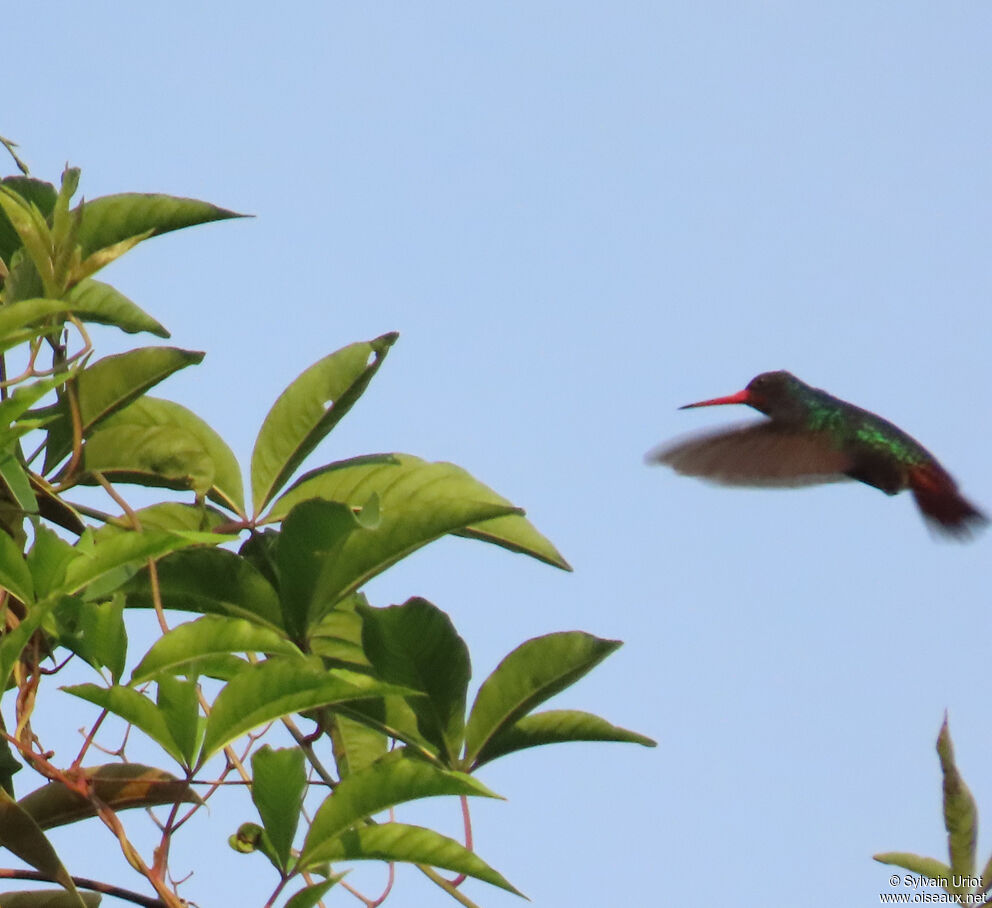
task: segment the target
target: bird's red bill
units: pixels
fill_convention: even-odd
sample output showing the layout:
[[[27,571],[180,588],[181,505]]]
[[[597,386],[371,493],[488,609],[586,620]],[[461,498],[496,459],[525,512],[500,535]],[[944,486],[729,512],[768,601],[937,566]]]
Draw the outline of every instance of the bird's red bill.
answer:
[[[718,405],[739,404],[746,404],[750,402],[750,392],[746,389],[732,395],[711,399],[682,406],[678,409],[684,409],[701,407]]]

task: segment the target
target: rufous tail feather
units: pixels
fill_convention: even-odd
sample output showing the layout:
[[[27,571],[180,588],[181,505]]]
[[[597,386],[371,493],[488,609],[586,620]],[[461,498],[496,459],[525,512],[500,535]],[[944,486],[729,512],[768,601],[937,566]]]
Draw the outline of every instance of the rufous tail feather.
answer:
[[[960,494],[953,479],[943,470],[928,466],[914,469],[909,473],[908,484],[922,513],[939,531],[955,536],[967,536],[984,524],[988,523],[988,518]]]

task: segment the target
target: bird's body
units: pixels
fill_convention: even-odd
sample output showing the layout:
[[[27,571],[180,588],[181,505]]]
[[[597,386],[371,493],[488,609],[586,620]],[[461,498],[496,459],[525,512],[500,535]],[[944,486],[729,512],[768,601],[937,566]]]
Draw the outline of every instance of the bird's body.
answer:
[[[972,529],[987,521],[984,515],[959,494],[955,481],[928,450],[901,429],[877,415],[810,386],[784,370],[760,374],[740,393],[686,406],[690,407],[744,403],[767,415],[769,420],[705,434],[662,447],[648,454],[649,461],[669,465],[678,472],[730,485],[761,486],[795,486],[853,479],[875,487],[890,495],[910,488],[924,516],[943,532],[966,537]]]

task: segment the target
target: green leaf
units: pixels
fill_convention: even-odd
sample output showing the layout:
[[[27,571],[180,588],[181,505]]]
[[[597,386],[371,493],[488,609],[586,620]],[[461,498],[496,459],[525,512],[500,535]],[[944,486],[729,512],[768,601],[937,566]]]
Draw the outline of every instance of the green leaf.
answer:
[[[531,639],[522,644],[506,656],[480,687],[471,711],[466,730],[466,746],[462,766],[472,767],[480,753],[490,740],[504,728],[513,724],[540,704],[577,681],[622,644],[618,641],[606,640],[581,632],[561,632]]]
[[[322,657],[331,664],[347,668],[364,670],[370,667],[362,645],[362,620],[355,610],[356,605],[360,603],[366,604],[365,597],[360,594],[355,594],[338,603],[333,610],[324,615],[318,624],[310,628],[308,634],[308,643],[310,651]]]
[[[277,656],[257,665],[248,666],[222,689],[214,702],[207,724],[200,766],[226,744],[257,727],[286,715],[358,699],[407,692],[394,686],[376,682],[364,676],[340,670],[327,670],[318,658],[301,659]]]
[[[279,862],[279,868],[284,871],[289,869],[292,846],[303,805],[306,783],[303,752],[297,747],[273,750],[267,744],[252,755],[252,797]]]
[[[33,298],[14,302],[4,306],[0,310],[0,339],[14,336],[16,332],[40,322],[54,315],[70,311],[71,307],[67,301],[44,298]],[[43,326],[43,330],[35,333],[51,330],[49,326]]]
[[[99,472],[112,482],[182,490],[190,489],[203,496],[213,482],[213,464],[196,439],[187,433],[164,426],[145,428],[137,424],[110,426],[101,426],[87,442],[84,449],[83,470],[89,473]],[[83,475],[82,484],[97,485],[97,480]]]
[[[184,803],[203,803],[202,799],[191,789],[188,783],[162,770],[138,764],[114,763],[82,769],[84,776],[90,780],[94,794],[115,811]],[[20,799],[17,804],[43,829],[71,824],[96,815],[92,802],[58,782],[50,782]]]
[[[92,684],[82,684],[60,688],[68,693],[92,703],[120,717],[146,734],[181,765],[185,765],[184,754],[172,735],[162,711],[145,696],[129,687],[117,686],[107,688]]]
[[[5,790],[0,789],[0,844],[26,863],[35,868],[47,877],[56,881],[66,889],[78,895],[70,875],[60,860],[55,850],[35,821]]]
[[[342,878],[344,874],[338,874],[317,884],[310,885],[296,892],[286,903],[285,908],[314,908],[327,892]]]
[[[86,528],[77,510],[60,496],[48,481],[32,472],[29,477],[37,501],[39,514],[46,519],[78,536],[82,535]]]
[[[19,385],[10,396],[0,402],[0,427],[8,426],[17,420],[43,396],[61,382],[57,378],[47,378],[27,384]],[[12,307],[6,306],[0,309],[0,316]]]
[[[336,463],[304,476],[276,502],[266,521],[282,520],[291,508],[300,502],[313,498],[343,503],[352,508],[362,508],[374,492],[378,499],[380,520],[374,531],[352,534],[342,546],[334,568],[323,573],[321,583],[323,600],[328,603],[344,597],[393,564],[435,539],[483,520],[517,510],[506,500],[456,466],[446,463],[430,463],[408,455],[374,455]]]
[[[148,507],[135,510],[134,513],[144,530],[152,529],[201,532],[211,532],[221,525],[229,523],[229,516],[213,507],[202,504],[189,504],[172,501],[165,501]],[[97,544],[110,537],[132,532],[130,517],[123,515],[116,521],[122,525],[107,523],[93,532],[93,537]]]
[[[53,244],[51,234],[44,217],[35,205],[27,201],[7,187],[0,184],[0,209],[14,229],[24,249],[44,283],[48,295],[58,295],[54,285],[54,273],[52,259]]]
[[[336,706],[334,711],[402,743],[427,758],[435,761],[439,759],[438,748],[429,742],[419,733],[417,718],[407,698],[396,696],[388,696],[374,700],[360,700]]]
[[[401,605],[378,609],[366,606],[357,608],[363,620],[363,648],[378,677],[385,681],[424,692],[428,696],[412,699],[410,705],[416,715],[419,733],[439,750],[444,762],[451,765],[458,759],[463,739],[467,690],[471,669],[468,648],[445,613],[424,599],[414,598]]]
[[[0,479],[7,490],[10,498],[14,501],[19,509],[28,514],[37,514],[38,506],[27,472],[18,459],[11,453],[0,450]]]
[[[34,541],[28,554],[27,564],[34,582],[34,587],[39,597],[43,599],[53,590],[61,586],[65,576],[66,565],[79,554],[73,547],[55,532],[42,524],[38,524],[34,530]]]
[[[366,819],[397,805],[417,799],[445,795],[499,797],[469,775],[443,769],[403,750],[395,751],[376,762],[342,780],[317,811],[300,855],[300,865],[306,868],[328,858],[320,852],[326,845],[351,827],[362,824]]]
[[[123,619],[124,599],[120,596],[106,603],[86,602],[73,597],[64,597],[54,611],[58,630],[58,642],[81,657],[97,670],[107,666],[116,684],[123,672],[127,648],[127,635]]]
[[[44,217],[48,217],[54,206],[57,194],[54,184],[24,176],[12,176],[0,180],[0,185],[22,197],[26,201],[35,205]],[[0,208],[0,258],[9,263],[14,252],[22,246],[21,239],[7,217]]]
[[[217,615],[207,615],[196,620],[177,626],[158,639],[134,670],[130,684],[141,683],[164,673],[178,674],[183,667],[209,656],[243,652],[294,655],[301,655],[295,645],[274,631],[243,619]]]
[[[289,514],[283,524],[275,554],[280,583],[280,595],[285,626],[294,639],[302,639],[310,626],[321,618],[324,610],[333,604],[334,599],[324,600],[324,574],[335,574],[345,542],[351,534],[362,529],[351,509],[343,504],[315,499],[299,503]]]
[[[287,387],[266,416],[256,441],[251,461],[251,479],[254,508],[257,515],[287,481],[303,461],[351,408],[366,388],[398,335],[392,332],[368,342],[352,344],[329,355],[307,369]]]
[[[145,396],[105,420],[86,443],[84,465],[86,470],[99,470],[112,480],[179,489],[190,488],[201,494],[208,493],[212,499],[243,514],[243,489],[237,460],[222,438],[205,422],[189,410],[174,402]]]
[[[125,568],[139,566],[150,558],[157,558],[170,552],[204,541],[199,534],[151,530],[136,532],[105,538],[88,550],[77,544],[80,555],[70,562],[66,569],[64,592],[69,594],[77,592],[97,580]],[[221,542],[225,537],[215,536],[212,541]],[[121,576],[120,583],[128,578]]]
[[[0,904],[5,908],[78,908],[81,904],[88,908],[96,908],[100,905],[102,897],[99,893],[91,892],[82,892],[72,893],[61,890],[24,890],[6,893],[0,893]]]
[[[425,864],[476,878],[513,893],[521,895],[506,879],[476,855],[454,840],[428,829],[408,824],[390,823],[381,825],[351,829],[315,848],[310,856],[311,862],[349,860],[371,860]]]
[[[6,632],[0,638],[0,692],[5,689],[11,673],[23,650],[33,634],[47,615],[51,608],[50,604],[42,604],[31,607],[27,614],[14,629]]]
[[[198,740],[203,726],[199,712],[198,686],[196,680],[182,680],[164,675],[156,678],[157,692],[156,704],[171,734],[183,756],[183,766],[191,766],[196,755]]]
[[[910,853],[898,852],[887,852],[874,855],[873,859],[884,864],[898,866],[908,870],[913,873],[931,880],[949,879],[951,875],[951,870],[949,866],[940,861]]]
[[[66,299],[75,315],[84,321],[113,326],[129,334],[145,332],[164,338],[169,338],[169,333],[161,324],[112,286],[94,279],[86,278],[79,282],[68,292]]]
[[[125,254],[137,245],[152,235],[152,231],[146,231],[95,251],[83,258],[80,246],[74,250],[74,260],[68,268],[66,275],[66,286],[70,287],[79,282],[90,277]]]
[[[946,715],[937,740],[937,747],[943,778],[943,804],[945,827],[947,831],[950,863],[953,876],[968,878],[974,876],[975,868],[977,829],[977,809],[972,795],[958,771],[954,760],[953,747],[949,732]],[[951,891],[964,893],[966,889],[952,886]]]
[[[550,744],[584,741],[605,741],[635,743],[650,747],[656,746],[657,741],[632,731],[615,726],[600,717],[585,712],[573,710],[550,710],[541,713],[525,716],[512,725],[506,726],[497,734],[491,737],[479,753],[473,765],[474,769],[494,759],[519,750]]]
[[[7,533],[0,531],[0,589],[6,589],[25,604],[30,604],[34,600],[33,582],[30,570],[20,549]]]
[[[113,413],[124,408],[157,384],[178,370],[200,362],[205,354],[171,347],[145,347],[102,359],[77,373],[76,382],[83,436],[88,436],[94,427]],[[68,454],[72,446],[72,422],[68,408],[68,399],[64,398],[49,411],[39,411],[39,415],[55,414],[48,428],[48,439],[44,470],[46,474]]]
[[[385,755],[388,740],[385,734],[342,714],[326,716],[326,730],[330,734],[335,761],[340,776],[344,778],[370,765]]]
[[[123,193],[101,197],[86,203],[79,238],[85,255],[151,231],[151,235],[158,235],[174,230],[218,220],[245,216],[201,201],[158,194]]]
[[[221,548],[197,548],[174,553],[158,562],[157,569],[161,599],[164,608],[206,614],[215,614],[244,618],[256,625],[262,625],[278,631],[283,631],[278,594],[264,576],[245,559],[234,553]],[[122,587],[130,606],[153,607],[153,597],[147,570],[143,570]]]
[[[517,514],[511,514],[478,523],[461,531],[456,531],[454,535],[475,539],[498,545],[510,551],[527,555],[551,565],[567,571],[573,570],[569,564],[548,539],[541,534],[525,517]]]

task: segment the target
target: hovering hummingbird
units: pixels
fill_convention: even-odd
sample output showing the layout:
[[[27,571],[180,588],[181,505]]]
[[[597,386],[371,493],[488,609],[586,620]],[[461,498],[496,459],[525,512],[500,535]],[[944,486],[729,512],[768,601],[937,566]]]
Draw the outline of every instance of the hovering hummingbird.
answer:
[[[679,473],[729,485],[791,487],[854,479],[893,495],[910,488],[924,517],[940,532],[963,538],[988,519],[959,493],[955,481],[930,452],[910,436],[885,419],[802,382],[786,370],[762,373],[736,394],[685,405],[679,409],[744,403],[770,417],[766,420],[701,434],[656,448],[647,455],[648,462],[666,464]]]

